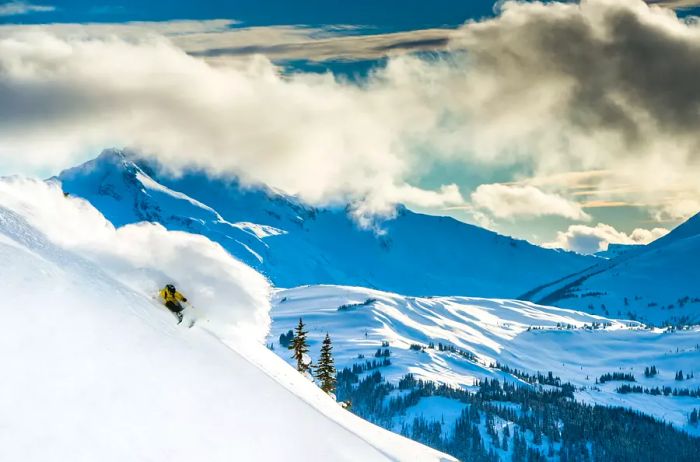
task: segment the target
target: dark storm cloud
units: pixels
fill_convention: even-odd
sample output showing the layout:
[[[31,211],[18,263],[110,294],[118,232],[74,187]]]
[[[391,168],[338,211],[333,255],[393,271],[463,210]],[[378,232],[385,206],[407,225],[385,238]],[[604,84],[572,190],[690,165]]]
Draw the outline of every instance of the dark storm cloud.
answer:
[[[464,36],[453,44],[466,47],[474,70],[485,76],[491,76],[501,88],[503,98],[531,91],[543,85],[566,87],[557,106],[572,126],[584,132],[612,131],[618,134],[631,146],[645,142],[650,124],[664,133],[697,138],[700,116],[700,37],[696,26],[687,25],[670,16],[652,13],[640,2],[595,0],[576,5],[545,6],[541,4],[506,6],[503,16],[495,20],[467,25],[463,30]],[[522,110],[516,104],[511,110]]]

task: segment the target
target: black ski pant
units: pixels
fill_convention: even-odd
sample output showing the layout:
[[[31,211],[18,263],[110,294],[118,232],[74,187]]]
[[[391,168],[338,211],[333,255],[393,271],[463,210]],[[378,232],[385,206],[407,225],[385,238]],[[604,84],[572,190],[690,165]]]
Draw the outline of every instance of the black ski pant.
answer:
[[[166,307],[177,316],[177,317],[180,323],[181,322],[183,318],[182,312],[185,308],[179,303],[178,303],[171,301],[167,301],[165,304]]]

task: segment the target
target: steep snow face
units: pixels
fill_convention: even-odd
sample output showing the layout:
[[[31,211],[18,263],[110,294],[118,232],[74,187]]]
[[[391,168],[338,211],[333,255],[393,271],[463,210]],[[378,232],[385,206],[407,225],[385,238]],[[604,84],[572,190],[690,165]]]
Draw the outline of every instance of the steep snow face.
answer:
[[[437,460],[449,458],[369,424],[349,414],[255,340],[267,328],[268,286],[263,278],[228,255],[222,248],[202,237],[167,231],[156,225],[128,226],[117,231],[85,201],[64,197],[57,185],[18,179],[0,179],[0,308],[5,329],[0,341],[4,358],[0,394],[0,444],[3,460],[206,461],[257,460]],[[195,304],[199,323],[190,330],[176,325],[173,316],[152,299],[152,290],[162,279],[177,279]]]
[[[696,215],[667,235],[648,245],[633,248],[616,257],[581,272],[540,287],[523,295],[524,298],[542,303],[585,310],[605,315],[630,317],[653,323],[700,323],[700,267],[692,261],[700,255],[700,215]]]
[[[158,222],[169,229],[200,233],[219,243],[232,254],[265,274],[278,287],[290,287],[305,284],[332,283],[373,287],[410,294],[465,294],[477,296],[514,296],[542,283],[585,268],[595,263],[596,258],[542,248],[448,218],[421,215],[400,207],[396,216],[381,223],[381,231],[360,229],[344,208],[311,208],[290,197],[259,187],[246,187],[231,179],[212,178],[202,172],[188,171],[179,176],[169,175],[143,161],[134,161],[132,155],[112,150],[105,152],[95,160],[61,173],[59,178],[66,192],[86,198],[117,226],[145,220]]]
[[[531,374],[549,372],[578,387],[577,398],[585,401],[634,408],[698,433],[697,427],[686,426],[688,413],[700,404],[699,398],[653,396],[637,394],[624,395],[614,392],[619,383],[596,384],[596,379],[606,373],[621,371],[635,374],[638,385],[650,388],[667,386],[694,389],[700,386],[700,329],[670,333],[646,329],[637,322],[611,319],[576,311],[537,305],[529,302],[458,297],[417,298],[360,288],[332,286],[310,286],[279,291],[273,296],[272,329],[267,341],[274,343],[277,354],[291,362],[289,352],[279,345],[279,336],[293,328],[301,316],[308,327],[312,357],[316,361],[323,336],[328,332],[332,337],[336,362],[340,369],[382,358],[374,355],[388,343],[391,365],[377,369],[392,383],[409,372],[418,378],[468,388],[478,380],[486,378],[522,382],[519,378],[492,366],[497,363]],[[453,404],[430,410],[431,415],[454,414]],[[654,365],[662,372],[654,378],[644,378],[644,368]],[[677,370],[696,376],[680,383],[674,380]],[[439,343],[457,349],[440,351]],[[594,323],[605,328],[592,329]]]

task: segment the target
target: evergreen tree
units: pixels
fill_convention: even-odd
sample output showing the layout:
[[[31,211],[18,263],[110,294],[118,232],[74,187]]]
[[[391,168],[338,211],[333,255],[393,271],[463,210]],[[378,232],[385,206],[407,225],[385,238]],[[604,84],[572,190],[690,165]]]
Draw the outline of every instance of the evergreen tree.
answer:
[[[320,356],[317,368],[316,369],[316,377],[320,382],[320,386],[323,391],[330,394],[335,392],[336,384],[336,369],[334,365],[334,361],[332,355],[332,346],[331,339],[327,333],[322,344]]]
[[[307,331],[305,330],[305,326],[302,319],[300,318],[294,332],[294,336],[288,348],[293,351],[293,357],[297,363],[297,369],[300,373],[305,374],[308,372],[311,366],[308,354]]]
[[[294,337],[294,332],[290,329],[288,332],[280,334],[279,341],[280,345],[286,348],[289,348],[290,344]]]

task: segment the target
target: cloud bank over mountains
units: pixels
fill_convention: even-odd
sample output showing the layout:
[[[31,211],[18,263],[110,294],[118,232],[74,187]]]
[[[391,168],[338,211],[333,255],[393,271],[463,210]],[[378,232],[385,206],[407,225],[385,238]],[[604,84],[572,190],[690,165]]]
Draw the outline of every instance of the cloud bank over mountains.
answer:
[[[601,205],[600,191],[606,191],[605,201],[642,204],[661,217],[683,217],[700,209],[699,154],[700,91],[695,81],[700,72],[700,25],[677,18],[671,10],[648,5],[640,0],[585,0],[580,3],[505,2],[497,18],[469,23],[448,34],[438,30],[400,38],[385,67],[376,70],[362,83],[347,82],[328,74],[284,73],[268,58],[259,53],[222,61],[223,48],[211,48],[211,28],[229,35],[231,21],[130,25],[0,26],[0,126],[0,158],[4,169],[60,169],[111,145],[133,147],[158,158],[174,171],[187,166],[203,167],[213,174],[234,173],[246,181],[264,183],[318,204],[346,201],[357,203],[360,213],[389,213],[396,202],[429,207],[474,207],[498,217],[523,216],[523,208],[585,222],[590,216],[580,204]],[[451,182],[428,190],[419,181],[438,162],[459,168],[515,166],[514,180],[532,180],[525,186],[482,184],[470,197]],[[615,171],[615,176],[603,176],[582,196],[565,184],[537,184],[537,177],[588,171]],[[320,60],[338,53],[338,40],[344,40],[346,57],[379,39],[363,37],[349,39],[320,33],[314,46]],[[452,53],[428,58],[405,54],[400,43],[448,48]],[[290,28],[249,33],[295,34]],[[392,47],[386,36],[369,48]],[[309,41],[309,34],[301,31],[299,42]],[[244,39],[227,50],[244,47]]]
[[[551,215],[560,216],[574,220],[590,221],[591,217],[585,213],[580,205],[557,194],[548,194],[534,186],[529,185],[482,184],[471,195],[472,203],[475,207],[489,211],[493,216],[501,218],[529,217]]]
[[[386,211],[392,203],[404,202],[434,207],[463,201],[457,187],[449,184],[429,192],[405,181],[419,162],[418,154],[411,151],[412,138],[426,141],[438,123],[439,113],[426,100],[431,92],[415,92],[415,83],[431,76],[414,75],[427,65],[414,58],[392,62],[382,75],[363,87],[336,81],[331,75],[303,74],[284,77],[266,57],[258,56],[237,67],[218,67],[189,55],[160,36],[148,35],[137,41],[111,37],[62,36],[33,29],[0,39],[0,98],[7,103],[0,110],[1,155],[6,164],[63,167],[82,155],[108,145],[128,145],[155,156],[174,170],[187,166],[203,167],[213,173],[234,173],[249,181],[262,182],[316,203],[358,199],[368,211]]]
[[[558,233],[556,240],[544,246],[554,248],[562,248],[584,254],[593,254],[598,252],[607,250],[609,244],[615,244],[636,245],[647,244],[669,233],[667,229],[657,227],[650,230],[639,228],[635,229],[629,234],[617,230],[609,225],[600,223],[593,227],[584,225],[572,225],[565,231]]]

